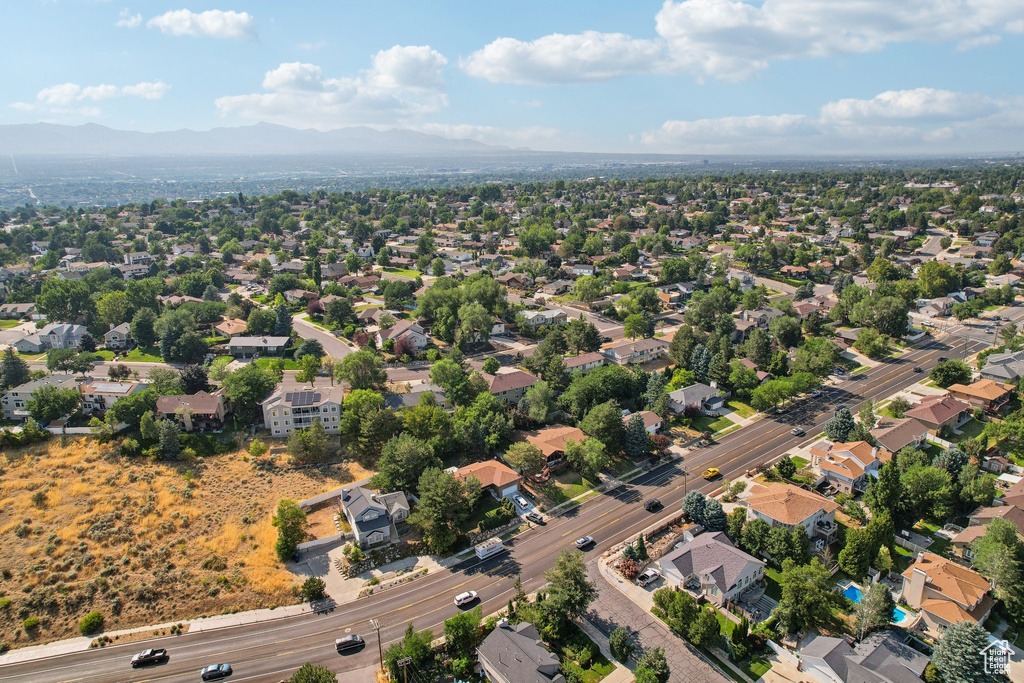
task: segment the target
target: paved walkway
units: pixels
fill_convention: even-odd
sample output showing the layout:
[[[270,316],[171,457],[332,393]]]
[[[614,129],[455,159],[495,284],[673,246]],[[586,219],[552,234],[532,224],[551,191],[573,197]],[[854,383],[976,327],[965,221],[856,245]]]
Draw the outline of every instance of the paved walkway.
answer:
[[[598,597],[592,605],[587,620],[607,637],[618,626],[622,626],[634,632],[639,651],[661,646],[664,650],[671,673],[670,679],[673,683],[680,682],[704,683],[709,682],[729,683],[730,679],[725,677],[700,657],[693,647],[676,636],[656,618],[631,599],[625,599],[620,586],[609,584],[609,578],[599,567],[603,563],[599,560],[587,564],[591,579],[598,585]],[[650,595],[638,587],[640,592]]]

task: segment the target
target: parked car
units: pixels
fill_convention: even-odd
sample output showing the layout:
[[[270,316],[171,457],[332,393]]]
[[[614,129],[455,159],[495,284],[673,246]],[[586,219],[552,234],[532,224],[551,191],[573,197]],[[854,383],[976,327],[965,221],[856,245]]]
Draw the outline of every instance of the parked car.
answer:
[[[656,498],[652,498],[645,501],[644,505],[645,509],[649,512],[657,510],[661,508],[662,504],[660,500]]]
[[[527,500],[521,495],[516,495],[513,499],[516,505],[524,509],[529,508],[529,504]]]
[[[719,476],[720,472],[718,468],[711,467],[707,469],[702,473],[702,477],[707,480],[713,479]]]
[[[840,366],[837,366],[833,368],[833,372],[836,374],[841,375],[846,374],[846,369]]]
[[[524,516],[527,520],[536,524],[543,524],[544,522],[543,518],[541,514],[535,511],[530,511]]]
[[[651,567],[643,571],[637,578],[637,584],[640,586],[645,586],[657,580],[660,576],[659,572]]]
[[[154,664],[163,664],[170,660],[166,649],[147,649],[137,654],[132,658],[131,663],[132,668],[137,668],[141,666],[146,666]]]
[[[604,343],[608,343],[613,341],[611,337],[609,336],[606,336],[602,337],[602,342]]]
[[[593,536],[588,535],[577,539],[574,543],[577,549],[581,550],[595,543],[595,540]]]
[[[460,607],[478,600],[478,593],[475,591],[466,591],[455,596],[454,600],[454,604]]]
[[[208,666],[201,670],[201,677],[203,681],[219,680],[231,676],[233,672],[230,664],[225,663],[223,664],[217,664]]]
[[[336,652],[344,652],[362,647],[365,643],[364,639],[359,634],[351,634],[335,640]]]
[[[806,434],[806,433],[804,429],[800,427],[795,427],[795,428],[791,430],[791,434],[798,437],[803,436]]]
[[[822,392],[819,390],[813,390],[810,395],[816,398],[821,396]]]

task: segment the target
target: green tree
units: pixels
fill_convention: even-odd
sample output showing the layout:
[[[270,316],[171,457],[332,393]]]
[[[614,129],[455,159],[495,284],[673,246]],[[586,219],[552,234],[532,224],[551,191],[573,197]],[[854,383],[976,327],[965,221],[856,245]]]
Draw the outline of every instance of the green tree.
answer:
[[[956,359],[944,360],[934,366],[929,374],[929,378],[942,388],[947,388],[953,384],[962,384],[969,383],[972,378],[972,372],[969,366],[961,360]]]
[[[685,369],[689,368],[690,359],[697,342],[696,336],[693,327],[687,324],[684,324],[679,327],[674,335],[669,348],[669,355],[672,360],[677,366]]]
[[[352,389],[365,389],[382,390],[387,381],[387,376],[383,366],[383,362],[380,356],[370,349],[363,349],[345,356],[337,366],[335,372],[338,379],[347,382]]]
[[[616,627],[609,637],[609,648],[612,655],[619,661],[625,663],[628,661],[635,649],[635,645],[632,641],[629,631],[622,627]]]
[[[315,381],[321,369],[322,363],[321,358],[315,355],[310,354],[302,356],[299,360],[299,371],[296,375],[296,381],[304,383],[309,382],[312,388],[315,384]]]
[[[310,426],[306,428],[293,430],[288,439],[288,449],[294,460],[299,463],[306,464],[326,461],[327,456],[327,439],[325,430],[320,419],[315,418]]]
[[[392,438],[384,444],[377,465],[378,473],[371,478],[370,486],[385,492],[398,491],[415,491],[421,476],[426,469],[431,467],[438,468],[442,467],[442,460],[436,456],[432,447],[427,443],[407,433]]]
[[[646,671],[657,683],[667,683],[670,677],[670,670],[665,655],[664,650],[660,647],[655,647],[644,652],[638,660],[636,672]],[[645,681],[641,681],[639,676],[636,676],[637,683],[648,683]]]
[[[468,375],[463,367],[455,361],[449,358],[443,358],[432,365],[430,372],[431,382],[441,387],[444,391],[446,398],[456,406],[463,406],[471,403],[474,397],[470,393]]]
[[[638,413],[633,413],[627,422],[624,440],[624,450],[629,457],[636,458],[644,457],[649,451],[649,436],[647,432],[643,417]]]
[[[651,611],[658,617],[665,621],[668,626],[679,635],[686,635],[690,624],[694,621],[697,615],[698,605],[695,599],[688,593],[668,588],[662,588],[655,591],[653,595],[654,606]]]
[[[472,610],[459,613],[444,621],[445,648],[454,657],[471,657],[482,640],[481,628],[482,616],[482,608],[478,606]]]
[[[547,595],[542,602],[537,603],[546,632],[554,634],[563,634],[567,626],[574,620],[582,617],[597,595],[597,586],[588,579],[583,553],[573,549],[566,549],[558,556],[554,567],[544,573],[548,586]]]
[[[865,530],[852,528],[847,531],[845,545],[838,555],[839,566],[846,573],[855,578],[860,578],[866,573],[872,558],[870,539]]]
[[[755,556],[762,556],[767,552],[771,531],[770,525],[765,521],[759,518],[756,518],[749,521],[743,529],[742,538],[742,546],[751,554]]]
[[[143,414],[139,423],[140,436],[147,441],[154,442],[158,440],[160,435],[159,429],[154,418],[154,412],[148,411]]]
[[[247,318],[246,333],[255,336],[269,335],[273,333],[276,322],[276,316],[273,310],[256,308],[251,311]]]
[[[856,624],[856,630],[861,640],[870,633],[887,627],[892,619],[895,602],[888,586],[883,583],[873,584],[855,608]]]
[[[697,617],[691,625],[688,632],[689,640],[695,645],[699,647],[707,647],[715,645],[718,643],[720,632],[720,626],[713,610],[701,608],[698,612]]]
[[[273,390],[277,383],[277,378],[269,371],[255,364],[251,363],[225,377],[223,383],[225,390],[225,395],[231,400],[235,414],[243,424],[249,424],[256,420],[259,415],[260,404],[267,395]]]
[[[682,510],[689,520],[693,521],[699,524],[703,524],[704,518],[704,512],[708,499],[704,494],[696,490],[691,490],[685,496],[682,503]]]
[[[303,583],[300,589],[300,595],[304,601],[311,602],[323,599],[326,595],[326,584],[323,579],[315,576],[309,576]]]
[[[514,443],[507,449],[503,457],[508,465],[522,474],[529,476],[540,473],[546,465],[547,460],[542,451],[537,446],[525,441]]]
[[[430,645],[434,638],[432,631],[428,630],[415,632],[410,621],[401,641],[390,646],[384,653],[384,665],[387,669],[392,681],[402,680],[403,666],[397,663],[406,658],[410,660],[407,665],[412,671],[428,669],[433,659],[433,652]]]
[[[180,438],[178,426],[175,420],[169,419],[163,419],[158,422],[158,439],[160,452],[163,458],[169,460],[177,460],[181,452]]]
[[[566,461],[585,478],[593,481],[599,472],[608,464],[610,457],[603,443],[598,439],[591,437],[578,442],[568,438],[565,443],[564,450]]]
[[[483,372],[489,374],[495,374],[500,369],[501,365],[500,361],[492,356],[486,359],[483,364],[482,369]]]
[[[747,520],[745,507],[737,507],[729,514],[726,531],[728,536],[737,546],[741,545],[742,533]]]
[[[580,424],[580,429],[586,434],[601,441],[611,452],[616,453],[622,450],[625,433],[625,427],[622,421],[621,410],[615,400],[609,400],[596,406],[588,412]]]
[[[130,330],[132,338],[136,344],[143,348],[146,348],[153,345],[156,340],[155,326],[156,320],[156,315],[151,308],[142,308],[135,313],[131,321]]]
[[[282,303],[276,307],[275,313],[274,336],[287,337],[291,335],[292,329],[292,316],[286,305]]]
[[[712,498],[708,498],[705,505],[703,513],[703,526],[710,531],[725,531],[727,524],[727,517],[720,502],[716,499]]]
[[[906,508],[914,519],[930,517],[943,521],[953,512],[953,495],[950,475],[944,470],[924,465],[914,465],[900,476],[905,493]]]
[[[844,442],[855,426],[855,421],[849,409],[844,407],[837,410],[832,418],[825,423],[824,430],[827,437],[834,442]]]
[[[1000,679],[986,672],[983,651],[989,646],[989,634],[981,625],[969,620],[965,620],[948,626],[935,648],[931,660],[945,683],[992,683]]]
[[[1020,542],[1016,528],[1011,522],[1001,518],[995,518],[987,526],[985,534],[972,543],[971,548],[974,555],[974,567],[993,582],[996,596],[1006,604],[1014,615],[1022,614],[1024,606],[1024,545]]]
[[[788,455],[783,455],[775,466],[775,472],[780,478],[787,479],[792,479],[797,471],[796,465]]]
[[[540,423],[546,423],[554,408],[555,399],[555,395],[549,383],[542,380],[534,383],[534,385],[528,388],[525,394],[526,408],[527,414],[532,421]]]
[[[887,354],[890,349],[889,338],[870,327],[864,327],[860,331],[856,340],[853,345],[860,352],[871,358],[879,358]]]
[[[799,565],[790,560],[785,562],[779,581],[781,592],[781,599],[774,613],[778,618],[780,626],[790,633],[805,630],[815,630],[829,626],[833,619],[831,608],[838,601],[831,574],[822,565],[819,560],[815,559],[808,564]]]
[[[83,280],[62,280],[52,276],[44,282],[39,293],[35,298],[35,303],[37,307],[50,321],[71,323],[86,320],[93,315],[95,307],[91,297],[92,292],[89,284]]]
[[[336,683],[337,675],[331,670],[325,667],[307,662],[301,667],[288,679],[288,683]]]
[[[443,553],[455,542],[459,524],[466,519],[479,500],[481,490],[479,481],[472,477],[465,481],[461,481],[452,475],[437,468],[427,468],[420,477],[418,484],[420,501],[408,519],[409,523],[420,531],[427,546],[432,552]]]
[[[44,386],[35,390],[26,403],[26,408],[33,419],[39,422],[48,422],[73,415],[79,408],[82,396],[79,390],[74,388],[59,388],[55,386]]]
[[[877,478],[871,481],[865,494],[864,501],[875,516],[886,511],[893,519],[897,519],[904,497],[904,492],[896,459],[882,465]]]
[[[306,535],[306,514],[295,502],[289,499],[281,499],[278,504],[273,521],[274,526],[278,527],[278,538],[275,545],[275,551],[279,559],[283,562],[291,560],[296,551],[298,544],[303,541]]]
[[[0,387],[5,388],[12,388],[26,383],[29,379],[30,373],[28,365],[21,357],[17,355],[12,347],[8,347],[4,352],[0,364]]]

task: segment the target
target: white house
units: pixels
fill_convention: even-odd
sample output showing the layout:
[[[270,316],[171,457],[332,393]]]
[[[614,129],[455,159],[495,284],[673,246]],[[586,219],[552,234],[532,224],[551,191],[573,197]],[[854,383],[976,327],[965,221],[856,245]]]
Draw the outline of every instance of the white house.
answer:
[[[737,548],[722,531],[701,535],[662,556],[658,561],[658,565],[667,585],[694,593],[698,597],[702,596],[717,605],[733,602],[758,582],[764,574],[765,563]]]

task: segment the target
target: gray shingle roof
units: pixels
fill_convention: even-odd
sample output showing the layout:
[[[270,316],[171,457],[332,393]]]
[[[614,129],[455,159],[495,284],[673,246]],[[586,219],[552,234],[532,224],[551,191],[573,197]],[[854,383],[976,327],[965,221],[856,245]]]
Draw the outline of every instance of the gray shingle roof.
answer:
[[[726,593],[732,589],[750,563],[755,563],[763,566],[764,563],[735,547],[723,532],[715,532],[702,535],[663,556],[659,561],[660,566],[672,565],[683,578],[693,575],[709,574],[722,592]]]
[[[565,679],[559,671],[559,660],[557,656],[546,649],[540,640],[538,632],[532,624],[524,622],[513,626],[503,622],[493,630],[477,649],[479,657],[506,680],[516,683],[564,683]]]

